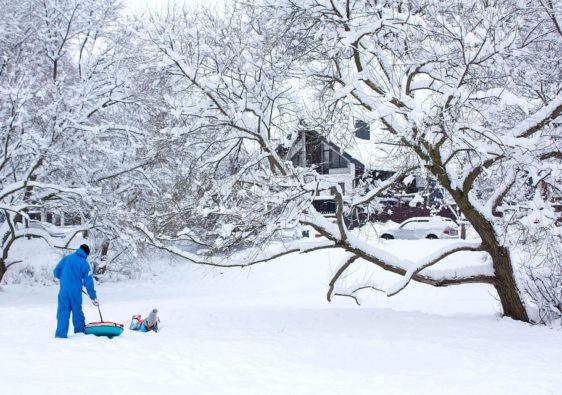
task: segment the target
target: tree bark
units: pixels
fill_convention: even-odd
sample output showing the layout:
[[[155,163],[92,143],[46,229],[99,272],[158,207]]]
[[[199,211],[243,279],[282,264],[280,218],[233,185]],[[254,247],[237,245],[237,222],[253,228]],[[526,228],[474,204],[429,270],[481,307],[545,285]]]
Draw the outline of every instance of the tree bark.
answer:
[[[504,315],[519,321],[529,322],[529,318],[517,286],[515,278],[510,254],[508,249],[503,246],[495,231],[493,224],[480,212],[471,203],[468,196],[468,191],[464,191],[453,186],[442,162],[440,154],[438,150],[431,150],[430,155],[433,165],[429,169],[439,181],[440,185],[444,187],[454,199],[459,209],[467,220],[469,221],[481,238],[483,250],[490,255],[495,274],[495,280],[493,284],[498,294]]]
[[[496,278],[494,285],[499,297],[502,307],[504,315],[520,321],[529,322],[529,318],[516,283],[511,258],[508,249],[502,246],[491,223],[479,212],[470,203],[465,195],[460,190],[450,190],[460,209],[482,239],[482,245],[484,250],[490,255],[495,273]]]
[[[502,306],[505,315],[514,319],[526,322],[530,321],[526,310],[518,290],[513,271],[510,255],[508,251],[505,247],[500,247],[493,253],[491,253],[494,269],[496,273],[497,281],[495,287],[498,293]]]
[[[7,270],[7,268],[4,260],[0,260],[0,284],[2,281],[3,277],[5,274]]]

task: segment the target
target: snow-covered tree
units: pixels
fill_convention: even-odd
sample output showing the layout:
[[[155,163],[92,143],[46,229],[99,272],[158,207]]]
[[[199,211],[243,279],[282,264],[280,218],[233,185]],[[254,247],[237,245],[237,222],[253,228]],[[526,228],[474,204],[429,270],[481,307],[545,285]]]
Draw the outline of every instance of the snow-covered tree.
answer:
[[[120,216],[124,215],[124,205],[118,203],[113,192],[117,184],[106,185],[118,176],[134,169],[147,160],[138,156],[138,150],[145,144],[139,138],[142,133],[135,126],[124,107],[136,105],[130,89],[129,77],[124,66],[126,51],[119,47],[126,35],[119,21],[120,4],[117,0],[85,1],[26,0],[17,3],[5,1],[1,4],[3,11],[0,17],[0,134],[2,149],[0,156],[0,198],[3,216],[0,231],[2,238],[0,266],[0,280],[10,264],[10,249],[14,242],[25,236],[42,237],[52,245],[67,248],[72,238],[80,231],[95,229],[109,231]],[[21,227],[18,222],[25,221],[32,210],[80,216],[83,225],[63,241],[55,241],[44,229]]]
[[[549,2],[489,1],[449,2],[414,0],[397,2],[312,1],[308,2],[281,1],[271,6],[293,22],[293,28],[300,29],[311,58],[309,73],[323,89],[323,99],[333,102],[350,101],[361,108],[363,117],[385,131],[392,141],[415,153],[424,168],[433,174],[480,236],[482,244],[470,248],[487,252],[492,259],[493,273],[455,273],[454,277],[428,281],[437,285],[458,284],[468,282],[488,282],[496,287],[505,315],[524,321],[529,319],[514,272],[513,247],[507,240],[513,221],[523,216],[520,207],[533,201],[525,191],[530,183],[535,185],[540,181],[555,186],[560,174],[560,127],[555,122],[562,110],[560,53],[562,46],[559,24],[560,10]],[[436,259],[410,268],[404,282],[395,291],[406,285],[409,278],[424,280],[421,270],[440,261]],[[323,231],[338,243],[346,236]],[[543,212],[552,223],[557,217],[546,207]],[[455,247],[443,255],[454,252]]]
[[[285,248],[285,253],[322,248],[341,248],[351,253],[332,281],[329,298],[338,277],[360,257],[392,272],[404,275],[404,279],[386,292],[396,294],[412,280],[436,286],[486,282],[496,287],[505,315],[528,322],[529,318],[514,269],[514,246],[508,237],[515,223],[522,224],[534,200],[533,190],[540,181],[551,193],[551,199],[543,200],[540,213],[553,224],[556,218],[551,208],[560,174],[560,129],[556,121],[562,110],[560,87],[560,11],[549,2],[492,1],[444,2],[431,0],[391,1],[300,1],[282,0],[245,6],[236,2],[225,18],[171,13],[141,33],[152,55],[151,67],[170,88],[170,110],[184,126],[166,129],[170,145],[188,142],[199,172],[210,176],[199,185],[191,178],[188,190],[198,197],[189,203],[189,218],[197,217],[215,237],[207,245],[229,245],[239,228],[244,240],[265,241],[272,230],[298,223],[310,225],[330,240]],[[433,175],[481,237],[481,242],[460,241],[418,262],[405,263],[375,245],[367,244],[345,228],[343,197],[340,188],[307,169],[295,169],[277,154],[277,142],[298,130],[297,118],[315,119],[302,111],[302,90],[303,81],[316,90],[314,113],[318,124],[349,124],[350,113],[371,122],[374,130],[401,155],[402,166],[392,179],[374,183],[351,203],[351,208],[365,205],[418,168]],[[152,243],[199,263],[220,264],[170,246],[170,242],[184,239],[199,242],[203,231],[176,226],[171,236],[143,228]],[[460,251],[483,251],[489,255],[491,264],[444,273],[425,269]],[[318,190],[331,190],[338,204],[335,224],[328,222],[309,204]],[[230,265],[246,265],[277,255],[273,253]]]
[[[292,66],[296,53],[290,44],[284,43],[281,36],[272,33],[275,23],[261,15],[243,13],[236,3],[225,18],[202,11],[195,14],[174,8],[153,18],[150,25],[138,31],[149,57],[146,70],[157,77],[155,84],[165,88],[165,95],[161,105],[163,112],[172,115],[160,131],[160,146],[168,159],[163,167],[171,177],[158,179],[158,183],[167,193],[159,197],[150,221],[142,221],[165,242],[185,241],[208,251],[227,251],[250,245],[260,245],[279,234],[282,229],[294,227],[297,220],[295,206],[301,204],[300,191],[287,188],[296,170],[287,168],[276,150],[280,140],[295,130],[297,121],[290,83]]]

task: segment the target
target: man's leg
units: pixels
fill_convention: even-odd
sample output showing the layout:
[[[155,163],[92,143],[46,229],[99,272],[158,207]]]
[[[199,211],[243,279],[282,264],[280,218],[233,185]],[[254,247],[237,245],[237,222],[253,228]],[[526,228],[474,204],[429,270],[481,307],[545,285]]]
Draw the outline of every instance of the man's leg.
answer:
[[[62,338],[67,338],[69,323],[70,313],[71,309],[70,304],[70,300],[67,294],[59,292],[58,298],[57,317],[57,328],[55,333],[55,337]]]
[[[77,294],[73,294],[71,300],[72,319],[74,328],[74,333],[83,333],[85,330],[85,318],[82,309],[82,295],[80,292]]]

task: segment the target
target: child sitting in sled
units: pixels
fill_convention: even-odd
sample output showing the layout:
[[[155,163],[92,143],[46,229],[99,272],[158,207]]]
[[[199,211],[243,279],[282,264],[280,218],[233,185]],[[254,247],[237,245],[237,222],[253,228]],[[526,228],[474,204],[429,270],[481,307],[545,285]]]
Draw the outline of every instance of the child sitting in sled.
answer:
[[[143,320],[140,314],[134,315],[131,320],[130,329],[143,332],[147,332],[151,331],[158,332],[158,327],[160,320],[157,315],[158,311],[155,307],[149,314],[147,318]]]

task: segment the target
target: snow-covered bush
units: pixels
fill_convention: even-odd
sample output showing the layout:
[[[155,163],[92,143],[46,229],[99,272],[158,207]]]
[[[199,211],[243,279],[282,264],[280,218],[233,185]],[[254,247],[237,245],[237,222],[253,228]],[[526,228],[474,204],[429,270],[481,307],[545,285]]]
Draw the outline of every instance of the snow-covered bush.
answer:
[[[556,225],[556,213],[543,210],[544,212],[538,211],[520,221],[517,231],[517,236],[519,240],[519,249],[518,256],[520,264],[520,274],[522,278],[522,285],[528,300],[528,309],[533,321],[544,324],[550,324],[562,318],[562,227]]]

